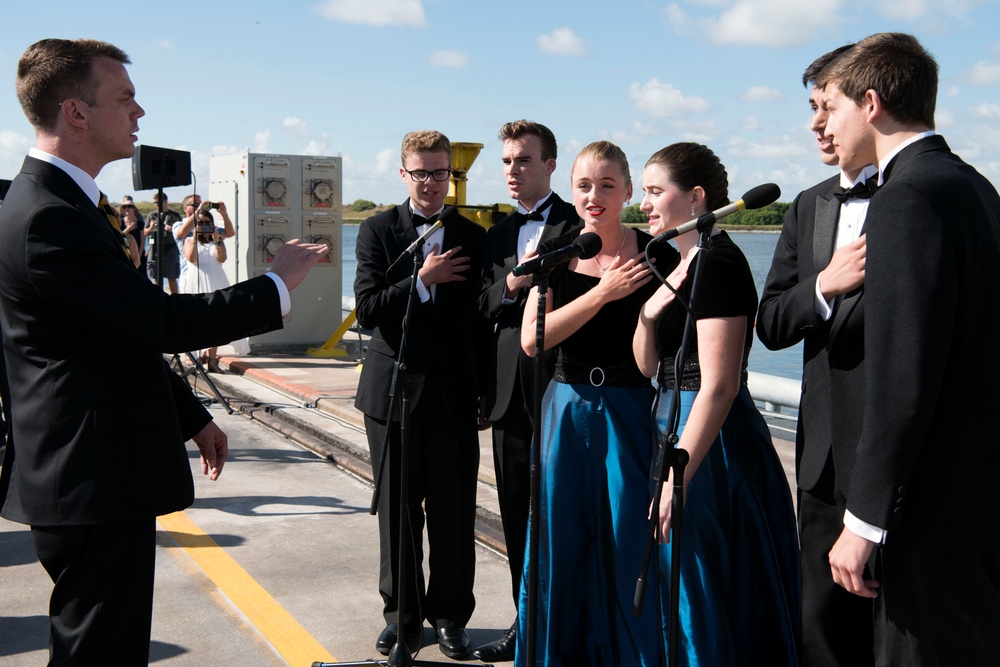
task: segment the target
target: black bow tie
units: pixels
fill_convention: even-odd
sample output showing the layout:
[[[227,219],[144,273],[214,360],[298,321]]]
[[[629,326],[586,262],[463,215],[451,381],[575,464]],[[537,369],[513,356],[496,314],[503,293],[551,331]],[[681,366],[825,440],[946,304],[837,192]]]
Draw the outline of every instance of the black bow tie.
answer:
[[[415,228],[419,227],[422,225],[433,225],[438,221],[439,217],[438,215],[434,215],[429,218],[426,218],[415,212],[414,211],[412,218],[412,222]]]
[[[874,175],[862,183],[855,184],[851,189],[846,189],[842,187],[838,187],[834,190],[833,194],[841,204],[853,199],[868,199],[875,194],[878,189],[877,181],[878,179],[877,175]]]
[[[519,211],[514,214],[514,216],[518,226],[524,225],[527,221],[543,221],[544,217],[541,213],[552,203],[553,198],[549,197],[545,202],[530,212],[526,214]]]

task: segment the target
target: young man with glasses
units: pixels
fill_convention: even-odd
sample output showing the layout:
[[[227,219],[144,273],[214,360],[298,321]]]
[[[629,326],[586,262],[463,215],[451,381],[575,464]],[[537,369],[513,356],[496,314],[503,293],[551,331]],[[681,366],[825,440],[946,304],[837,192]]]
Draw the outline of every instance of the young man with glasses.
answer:
[[[380,587],[386,626],[377,639],[376,649],[386,656],[400,637],[412,653],[420,646],[424,617],[435,627],[438,644],[447,657],[462,658],[472,645],[465,628],[475,606],[473,590],[475,560],[474,531],[479,448],[478,437],[480,398],[484,392],[489,331],[477,308],[485,230],[443,203],[449,189],[451,150],[449,139],[437,131],[416,131],[403,137],[400,174],[410,196],[404,203],[361,223],[356,244],[357,268],[355,291],[359,324],[374,331],[363,366],[355,406],[363,412],[374,471],[377,477],[387,430],[389,435],[389,452],[379,491]],[[406,553],[404,627],[398,628],[399,497],[401,442],[400,419],[403,394],[408,396],[407,467],[409,529],[414,548]],[[422,564],[414,555],[422,553],[421,536],[426,516],[430,573],[425,589]],[[396,361],[406,361],[395,400],[389,397]],[[439,220],[444,223],[412,254],[406,250]],[[413,286],[414,254],[423,259]],[[403,318],[407,317],[404,360],[399,355],[404,343]],[[412,288],[416,295],[408,308]]]

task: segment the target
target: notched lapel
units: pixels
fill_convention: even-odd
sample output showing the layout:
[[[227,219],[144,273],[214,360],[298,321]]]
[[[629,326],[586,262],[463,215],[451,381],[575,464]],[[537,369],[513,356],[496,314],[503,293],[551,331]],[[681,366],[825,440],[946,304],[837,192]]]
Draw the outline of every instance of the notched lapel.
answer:
[[[836,198],[829,195],[822,195],[816,198],[813,240],[813,259],[815,268],[820,271],[828,265],[832,257],[835,240],[835,233],[839,215],[840,205]]]

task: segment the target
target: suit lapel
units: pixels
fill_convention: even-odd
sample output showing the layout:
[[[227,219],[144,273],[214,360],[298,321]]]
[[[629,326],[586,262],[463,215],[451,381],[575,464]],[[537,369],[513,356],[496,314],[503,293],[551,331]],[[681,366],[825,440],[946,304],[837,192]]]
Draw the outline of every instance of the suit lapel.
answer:
[[[816,198],[813,240],[813,254],[814,266],[818,269],[825,268],[829,263],[833,253],[836,227],[839,217],[840,205],[836,198],[829,195],[822,195]]]

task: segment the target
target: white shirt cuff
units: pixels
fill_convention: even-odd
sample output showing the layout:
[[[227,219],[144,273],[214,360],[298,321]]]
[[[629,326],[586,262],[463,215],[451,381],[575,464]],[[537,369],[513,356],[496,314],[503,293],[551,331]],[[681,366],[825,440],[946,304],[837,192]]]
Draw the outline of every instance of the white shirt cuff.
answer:
[[[290,294],[283,280],[276,274],[269,272],[264,274],[273,280],[279,292],[280,307],[282,317],[286,316],[291,310]]]
[[[818,274],[815,283],[815,294],[814,305],[816,313],[820,315],[824,321],[828,321],[832,315],[832,302],[829,302],[824,298],[820,288],[820,277]]]
[[[416,279],[416,286],[418,295],[420,299],[421,303],[425,303],[429,301],[431,297],[430,291],[429,290],[418,276]]]
[[[845,510],[844,523],[845,527],[857,535],[869,541],[879,544],[884,544],[887,531],[876,526],[866,523]]]

